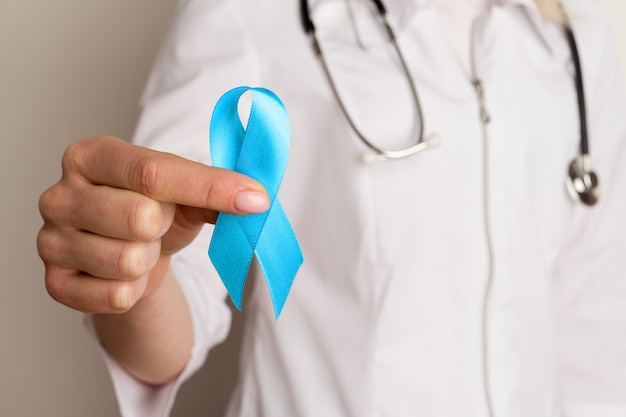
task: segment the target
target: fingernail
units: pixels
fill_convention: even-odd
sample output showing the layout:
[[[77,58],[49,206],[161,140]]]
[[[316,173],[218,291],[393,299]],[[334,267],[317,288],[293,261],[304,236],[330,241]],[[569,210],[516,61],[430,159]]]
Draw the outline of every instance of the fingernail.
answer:
[[[113,295],[111,302],[111,307],[117,310],[121,311],[125,311],[131,308],[135,300],[134,294],[132,290],[129,285],[125,285],[119,287]]]
[[[242,212],[251,213],[261,213],[269,209],[270,203],[268,196],[264,193],[260,192],[248,191],[240,191],[235,197],[234,204],[236,209]]]

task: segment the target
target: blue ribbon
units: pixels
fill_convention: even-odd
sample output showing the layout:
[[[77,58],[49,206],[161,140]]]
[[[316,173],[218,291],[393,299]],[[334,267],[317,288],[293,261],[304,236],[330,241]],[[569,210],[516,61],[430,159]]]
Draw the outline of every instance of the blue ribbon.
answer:
[[[252,258],[254,253],[265,276],[274,307],[276,320],[280,315],[296,274],[303,261],[303,257],[293,230],[276,196],[286,167],[290,140],[290,128],[286,109],[278,97],[271,91],[261,88],[239,87],[227,92],[219,99],[213,112],[210,127],[210,147],[212,164],[248,175],[261,183],[268,193],[271,204],[269,210],[263,213],[248,215],[219,214],[209,248],[209,256],[236,307],[241,310],[244,287]],[[252,91],[252,104],[246,129],[240,120],[237,106],[241,95],[248,91]]]

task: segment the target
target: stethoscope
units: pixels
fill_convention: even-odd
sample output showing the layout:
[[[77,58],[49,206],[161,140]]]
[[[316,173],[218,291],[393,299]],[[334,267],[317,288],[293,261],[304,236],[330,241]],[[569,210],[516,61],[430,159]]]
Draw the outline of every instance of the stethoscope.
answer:
[[[405,158],[427,149],[437,144],[438,140],[435,135],[425,137],[422,124],[423,117],[420,102],[415,84],[411,76],[403,54],[397,42],[395,34],[387,18],[386,8],[381,0],[372,0],[379,14],[385,30],[399,59],[400,64],[408,82],[415,106],[416,116],[419,122],[414,143],[407,147],[397,150],[387,150],[376,145],[363,134],[350,116],[340,95],[329,69],[315,33],[315,27],[310,17],[308,0],[300,0],[300,11],[305,33],[311,37],[313,48],[320,61],[333,93],[342,111],[351,127],[361,141],[365,144],[370,152],[364,153],[366,162],[391,160]],[[591,168],[584,92],[581,65],[576,41],[569,23],[566,18],[563,27],[571,53],[575,71],[574,83],[576,88],[580,127],[580,155],[569,164],[566,179],[566,185],[573,198],[589,206],[594,205],[598,200],[599,195],[598,178],[595,172]]]

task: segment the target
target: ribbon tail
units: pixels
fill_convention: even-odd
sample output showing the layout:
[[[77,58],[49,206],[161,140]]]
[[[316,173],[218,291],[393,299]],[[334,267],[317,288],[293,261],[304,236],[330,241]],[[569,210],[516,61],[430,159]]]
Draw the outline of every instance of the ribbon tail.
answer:
[[[236,216],[231,214],[221,213],[218,217],[208,252],[210,258],[228,292],[230,297],[237,309],[241,310],[244,288],[248,272],[254,251],[254,247],[242,229]]]
[[[272,300],[276,319],[278,319],[286,301],[297,272],[303,262],[303,256],[294,232],[279,201],[276,199],[270,210],[265,226],[262,231],[256,246],[255,253],[266,280]]]

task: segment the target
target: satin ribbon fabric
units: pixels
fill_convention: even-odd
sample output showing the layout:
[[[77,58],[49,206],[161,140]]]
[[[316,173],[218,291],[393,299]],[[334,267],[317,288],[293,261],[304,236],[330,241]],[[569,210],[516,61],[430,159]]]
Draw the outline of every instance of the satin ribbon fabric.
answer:
[[[252,258],[255,254],[264,274],[272,300],[276,319],[280,315],[296,274],[303,261],[303,257],[294,232],[277,197],[287,162],[290,138],[290,127],[286,110],[280,99],[272,91],[262,88],[237,87],[224,94],[218,101],[213,112],[209,131],[211,159],[214,166],[233,170],[254,178],[264,186],[269,195],[271,203],[269,210],[263,213],[250,215],[219,214],[209,248],[209,256],[236,307],[241,310],[244,287]],[[247,125],[244,130],[238,111],[238,104],[241,96],[249,90],[252,94],[252,103]]]

